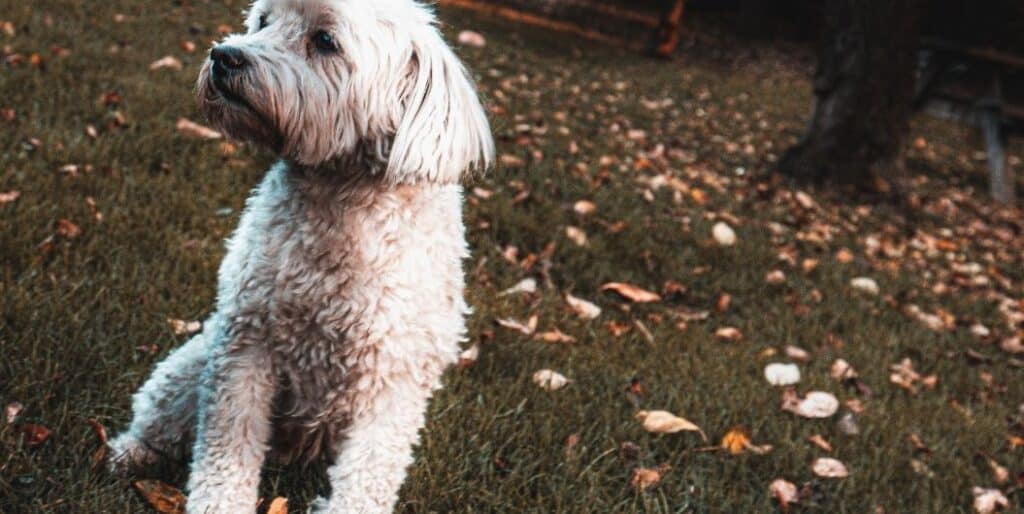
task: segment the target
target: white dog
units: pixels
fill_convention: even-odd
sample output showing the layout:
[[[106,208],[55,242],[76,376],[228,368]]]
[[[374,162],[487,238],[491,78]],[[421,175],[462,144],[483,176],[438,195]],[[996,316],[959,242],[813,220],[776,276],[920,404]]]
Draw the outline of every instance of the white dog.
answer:
[[[286,459],[329,457],[330,495],[313,503],[316,513],[391,512],[424,421],[426,405],[446,368],[457,359],[458,344],[465,336],[462,261],[466,256],[459,178],[467,171],[486,168],[495,154],[487,119],[464,67],[444,42],[427,7],[412,0],[256,0],[247,16],[247,33],[230,36],[212,49],[197,81],[200,106],[216,126],[232,136],[272,147],[281,157],[249,199],[220,269],[216,309],[200,333],[166,357],[134,397],[131,428],[111,442],[114,468],[135,471],[165,456],[192,456],[187,512],[236,514],[255,511],[261,467],[267,453]]]

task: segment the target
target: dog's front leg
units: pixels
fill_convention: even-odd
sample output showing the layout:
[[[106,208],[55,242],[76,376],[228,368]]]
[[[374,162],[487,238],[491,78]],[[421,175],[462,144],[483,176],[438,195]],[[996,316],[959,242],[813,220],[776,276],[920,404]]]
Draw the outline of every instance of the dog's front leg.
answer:
[[[199,400],[199,421],[188,488],[187,513],[192,514],[242,514],[256,512],[260,474],[272,429],[270,415],[275,388],[275,376],[269,351],[261,341],[236,336],[224,342],[210,360],[204,373]]]
[[[413,449],[425,420],[425,411],[429,395],[429,388],[413,384],[394,381],[369,396],[356,410],[351,425],[346,429],[334,463],[328,468],[328,477],[332,491],[328,500],[318,499],[310,510],[318,514],[380,514],[392,512],[408,467],[413,461]]]

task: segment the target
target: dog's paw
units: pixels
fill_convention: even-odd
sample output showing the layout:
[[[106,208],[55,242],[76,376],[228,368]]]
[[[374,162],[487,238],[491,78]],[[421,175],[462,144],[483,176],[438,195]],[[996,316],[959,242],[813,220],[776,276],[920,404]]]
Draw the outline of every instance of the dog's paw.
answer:
[[[122,476],[134,475],[139,471],[154,464],[158,458],[157,453],[148,448],[142,441],[126,433],[108,441],[107,467],[110,472]]]

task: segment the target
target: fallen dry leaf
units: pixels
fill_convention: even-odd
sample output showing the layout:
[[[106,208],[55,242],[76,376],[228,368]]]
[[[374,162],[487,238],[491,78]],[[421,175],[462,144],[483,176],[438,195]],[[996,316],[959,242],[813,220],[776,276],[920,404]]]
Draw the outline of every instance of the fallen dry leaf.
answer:
[[[675,415],[670,412],[662,410],[658,410],[650,411],[642,410],[636,413],[635,418],[642,423],[643,428],[647,431],[653,433],[676,433],[682,431],[689,431],[698,432],[705,441],[708,439],[699,426],[684,418]]]
[[[792,385],[800,382],[801,376],[799,368],[796,364],[788,363],[770,363],[764,369],[764,376],[771,385],[780,386]]]
[[[52,432],[50,429],[42,425],[29,423],[21,426],[21,431],[23,435],[23,440],[27,447],[39,446],[49,439]]]
[[[585,200],[581,200],[574,203],[573,209],[577,214],[584,215],[588,215],[596,212],[597,208],[593,202]]]
[[[812,470],[815,475],[825,478],[844,478],[849,476],[849,472],[845,465],[840,461],[833,458],[824,457],[816,459],[812,464]]]
[[[667,465],[656,468],[635,468],[631,481],[633,487],[643,491],[655,486],[660,482],[664,475],[671,467]]]
[[[457,39],[459,44],[476,48],[483,48],[486,44],[486,40],[483,35],[477,32],[469,30],[463,30],[458,34]]]
[[[810,442],[819,448],[827,452],[831,452],[833,449],[832,445],[820,434],[815,434],[808,437],[808,441]]]
[[[783,512],[788,512],[790,504],[798,502],[798,491],[796,486],[791,482],[780,478],[775,480],[770,484],[769,489],[771,496],[778,501]]]
[[[508,154],[502,154],[499,158],[500,163],[505,166],[514,167],[522,166],[526,163],[522,158],[514,155]]]
[[[795,414],[802,417],[811,418],[825,418],[830,417],[838,411],[839,403],[836,397],[830,393],[818,391],[812,391],[808,393],[805,398],[800,399],[794,389],[791,388],[784,391],[782,398],[782,402],[781,409]]]
[[[990,456],[985,456],[987,462],[991,471],[992,471],[995,482],[1000,485],[1004,485],[1009,481],[1010,475],[1009,469],[1001,464]]]
[[[537,283],[535,279],[531,278],[525,278],[513,286],[499,293],[499,296],[504,296],[521,293],[532,294],[536,292],[537,288]]]
[[[974,487],[971,492],[974,496],[973,507],[977,514],[992,514],[1011,507],[1008,499],[1000,490],[988,488]]]
[[[600,288],[601,292],[610,290],[615,292],[629,300],[636,303],[642,303],[657,302],[661,300],[660,295],[643,289],[631,284],[617,282],[605,283]]]
[[[839,358],[834,361],[830,368],[830,374],[832,378],[838,381],[855,378],[858,376],[856,371],[846,360]]]
[[[288,514],[288,500],[283,497],[275,497],[271,502],[265,514]]]
[[[1024,344],[1021,337],[1004,338],[1000,343],[1000,349],[1011,354],[1019,354],[1024,353]]]
[[[108,437],[104,426],[94,419],[90,418],[87,421],[92,428],[99,442],[99,446],[94,451],[91,458],[91,469],[98,469],[101,464],[105,461],[109,449],[108,442]]]
[[[479,344],[474,344],[469,348],[460,353],[458,363],[458,367],[464,369],[475,364],[479,356]]]
[[[182,70],[183,66],[181,61],[175,57],[168,55],[157,60],[151,63],[149,67],[150,70],[156,70],[165,68],[175,70]]]
[[[6,424],[11,424],[17,419],[24,407],[23,403],[16,401],[12,401],[7,404],[5,410],[5,418]]]
[[[157,480],[140,480],[133,483],[134,487],[153,508],[160,514],[185,514],[186,497],[181,491],[174,487]]]
[[[792,345],[787,345],[784,350],[787,357],[797,362],[806,363],[811,360],[811,354],[805,349]]]
[[[538,339],[548,343],[557,343],[570,344],[576,342],[576,338],[562,332],[559,329],[555,328],[548,331],[536,334],[535,339]]]
[[[874,279],[867,277],[856,277],[850,281],[850,285],[856,290],[872,295],[878,295],[880,290],[878,284]]]
[[[715,335],[716,339],[731,341],[738,341],[743,339],[743,335],[741,331],[734,327],[723,327],[716,330]]]
[[[890,382],[912,393],[917,393],[916,383],[922,379],[921,375],[914,370],[913,364],[910,358],[905,358],[898,364],[894,364],[890,366],[891,373],[890,376]]]
[[[733,246],[737,241],[737,237],[734,230],[729,225],[724,222],[717,222],[712,229],[712,236],[713,238],[719,246],[726,247]]]
[[[569,384],[571,381],[561,374],[555,371],[548,369],[542,369],[534,373],[532,377],[533,382],[540,387],[548,391],[554,391],[562,388]]]
[[[750,433],[743,427],[738,426],[730,429],[722,438],[719,446],[733,455],[738,455],[748,450],[757,454],[764,454],[769,452],[773,449],[771,445],[754,445],[751,440]]]
[[[511,318],[501,319],[496,319],[496,321],[500,326],[514,330],[515,330],[525,335],[532,335],[536,330],[538,319],[538,315],[532,315],[525,324]]]
[[[766,274],[765,278],[765,282],[770,285],[780,285],[786,282],[786,277],[785,273],[781,270],[776,269],[771,271]]]
[[[187,321],[178,319],[168,318],[167,321],[175,335],[189,335],[197,332],[201,330],[202,326],[201,322],[197,321]]]
[[[16,200],[20,197],[21,193],[15,190],[0,193],[0,205],[12,202]]]
[[[596,319],[601,313],[601,308],[595,304],[586,300],[579,298],[567,293],[565,297],[567,303],[580,318],[587,319]]]
[[[578,227],[572,226],[567,226],[565,230],[567,238],[571,240],[572,242],[578,246],[586,246],[588,241],[587,235],[583,230]]]
[[[185,118],[179,118],[176,124],[176,129],[183,135],[203,139],[208,139],[212,140],[216,139],[220,139],[224,136],[220,132],[192,121]]]
[[[74,239],[81,235],[82,231],[78,226],[69,220],[65,219],[60,219],[57,223],[57,228],[56,230],[57,234],[68,239]]]

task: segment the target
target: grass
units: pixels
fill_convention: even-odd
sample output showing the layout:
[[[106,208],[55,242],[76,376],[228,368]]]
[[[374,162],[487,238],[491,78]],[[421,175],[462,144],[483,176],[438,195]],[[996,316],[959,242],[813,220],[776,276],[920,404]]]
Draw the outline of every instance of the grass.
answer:
[[[811,101],[807,53],[767,45],[754,53],[720,35],[700,36],[677,64],[643,60],[625,51],[445,10],[446,31],[478,29],[489,39],[485,49],[458,49],[479,77],[505,164],[472,184],[469,199],[471,337],[482,349],[475,365],[448,373],[446,388],[437,395],[398,509],[402,512],[777,512],[769,482],[782,476],[813,492],[798,509],[809,512],[970,512],[972,486],[999,487],[1019,506],[1023,450],[1007,444],[1009,435],[1021,435],[1022,363],[995,344],[1019,331],[1009,298],[1020,302],[1023,277],[1020,212],[992,209],[981,194],[984,184],[976,137],[968,130],[925,119],[915,120],[908,164],[922,206],[913,214],[840,191],[808,191],[821,208],[804,209],[791,197],[797,186],[769,175],[770,161],[798,137]],[[241,2],[158,2],[41,0],[27,4],[5,0],[0,11],[16,32],[0,39],[25,60],[0,72],[0,108],[15,110],[14,121],[0,121],[0,192],[18,190],[21,197],[0,207],[0,402],[25,405],[16,423],[0,426],[0,512],[138,512],[147,509],[128,482],[89,468],[97,440],[86,420],[95,419],[116,433],[129,420],[129,397],[163,355],[184,339],[171,331],[167,318],[203,319],[213,301],[215,272],[246,196],[273,157],[250,147],[229,148],[179,135],[173,127],[179,116],[199,120],[191,95],[195,72],[220,24],[238,25]],[[821,389],[862,404],[859,436],[842,435],[833,419],[806,420],[779,410],[780,389],[767,384],[761,372],[767,362],[785,361],[784,346],[797,345],[812,353],[797,390]],[[699,424],[715,442],[733,425],[745,426],[758,444],[774,445],[767,455],[699,451],[706,445],[696,434],[645,434],[625,391],[635,377],[643,385],[642,409],[668,409]],[[324,486],[323,469],[268,469],[263,494],[287,496],[298,511]],[[668,280],[684,284],[686,291],[652,304],[630,304],[599,287],[614,280],[660,291]],[[540,331],[557,328],[577,338],[576,344],[549,344],[495,325],[496,318],[524,319],[538,314]],[[937,386],[913,394],[889,383],[889,366],[908,356],[922,375],[937,375]],[[874,392],[869,398],[830,379],[828,369],[837,356],[851,362]],[[822,455],[841,459],[852,472],[846,480],[815,478],[809,462]],[[954,326],[933,331],[903,312],[908,304],[955,316]],[[642,493],[629,486],[634,467],[672,466],[657,487]],[[579,320],[563,303],[565,291],[598,303],[605,311],[594,321]],[[550,394],[530,383],[533,371],[553,367],[574,381]],[[988,284],[969,285],[950,269],[962,262],[983,262]],[[720,248],[710,240],[711,225],[723,219],[740,235],[736,247]],[[847,285],[856,276],[873,276],[883,292],[877,298],[859,294]],[[540,280],[537,295],[496,295],[526,276]],[[46,443],[30,447],[22,433],[27,422],[53,430]],[[179,57],[185,69],[149,71],[148,64],[166,54]],[[998,485],[984,455],[1009,468],[1011,485]],[[683,309],[710,310],[709,319],[676,326]],[[564,235],[569,224],[588,233],[588,246],[578,247]],[[714,331],[729,325],[742,331],[743,341],[718,341]],[[571,209],[576,200],[592,200],[598,211],[584,217]],[[774,268],[787,273],[784,285],[767,285],[764,275]],[[78,237],[56,234],[61,218],[81,228]],[[820,433],[836,448],[829,454],[806,441]],[[649,182],[655,176],[677,179],[678,192]],[[977,322],[994,333],[979,340],[967,328]],[[634,461],[618,449],[626,441],[640,446]],[[937,239],[944,241],[936,254],[914,247]],[[163,479],[181,486],[183,471],[171,469]],[[733,298],[727,310],[713,309],[722,292]],[[641,100],[667,99],[673,104],[648,109]],[[914,450],[909,435],[917,434],[930,451]],[[852,263],[836,258],[841,247],[853,252]],[[515,264],[505,257],[509,245],[519,248]],[[802,271],[803,259],[818,259],[815,270]],[[187,54],[181,42],[194,42],[200,50]],[[629,330],[615,336],[609,322]],[[915,472],[915,458],[931,472]],[[120,102],[101,101],[115,90]]]

